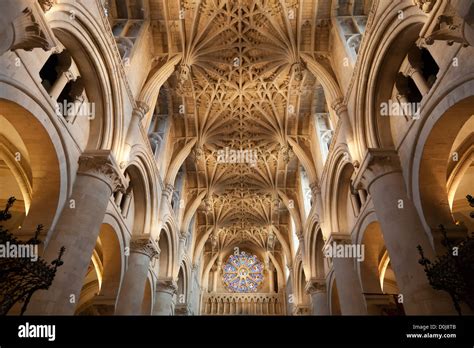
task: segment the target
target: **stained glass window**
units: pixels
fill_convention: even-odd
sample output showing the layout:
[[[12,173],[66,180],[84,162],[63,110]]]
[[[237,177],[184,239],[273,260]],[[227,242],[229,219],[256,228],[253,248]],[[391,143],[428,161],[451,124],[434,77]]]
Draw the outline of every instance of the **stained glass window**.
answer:
[[[225,286],[228,291],[241,293],[256,292],[263,279],[263,265],[256,256],[243,251],[239,254],[231,255],[223,267],[223,281]]]

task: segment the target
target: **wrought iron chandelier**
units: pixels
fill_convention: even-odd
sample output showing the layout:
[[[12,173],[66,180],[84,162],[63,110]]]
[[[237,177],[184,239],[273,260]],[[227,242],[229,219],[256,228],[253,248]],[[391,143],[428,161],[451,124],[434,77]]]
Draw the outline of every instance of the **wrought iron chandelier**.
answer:
[[[0,257],[0,315],[6,315],[13,306],[18,302],[23,303],[20,315],[23,315],[33,294],[38,290],[47,290],[52,283],[56,273],[57,268],[64,263],[60,260],[65,250],[64,246],[60,249],[58,257],[48,265],[44,260],[39,257],[26,257],[17,251],[37,247],[41,242],[38,237],[43,228],[42,224],[37,226],[34,237],[25,242],[18,239],[0,225],[0,243],[4,251],[14,251],[14,254]],[[10,197],[7,202],[6,207],[3,211],[0,211],[0,222],[9,220],[12,216],[9,211],[15,201],[15,197]]]

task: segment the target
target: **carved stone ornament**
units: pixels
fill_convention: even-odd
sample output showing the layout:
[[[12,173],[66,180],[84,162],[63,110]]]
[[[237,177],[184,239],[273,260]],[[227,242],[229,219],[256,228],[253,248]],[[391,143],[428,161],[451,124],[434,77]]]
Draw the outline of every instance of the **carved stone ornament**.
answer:
[[[160,292],[164,292],[170,294],[170,295],[174,295],[176,294],[178,289],[177,284],[174,280],[168,279],[158,279],[156,283],[156,291]]]
[[[320,279],[312,278],[310,280],[306,282],[305,286],[305,290],[307,294],[313,295],[311,294],[326,292],[326,283],[324,279]]]
[[[122,176],[121,176],[109,151],[100,151],[96,153],[86,153],[79,158],[79,166],[78,173],[84,175],[94,176],[108,184],[113,192],[120,190],[124,190],[124,186]]]
[[[9,50],[23,49],[29,51],[35,48],[41,48],[45,50],[51,49],[54,45],[50,39],[41,22],[38,20],[39,14],[35,14],[33,8],[26,7],[19,16],[14,19],[12,23],[14,40]]]
[[[386,174],[393,172],[401,171],[400,163],[397,152],[395,150],[387,149],[369,149],[354,179],[354,188],[359,189],[364,188],[370,192],[370,187],[373,182],[380,177]]]
[[[130,251],[134,253],[139,253],[143,254],[147,256],[151,259],[159,257],[160,253],[160,249],[159,248],[151,239],[147,238],[135,238],[137,239],[132,239],[130,243]]]

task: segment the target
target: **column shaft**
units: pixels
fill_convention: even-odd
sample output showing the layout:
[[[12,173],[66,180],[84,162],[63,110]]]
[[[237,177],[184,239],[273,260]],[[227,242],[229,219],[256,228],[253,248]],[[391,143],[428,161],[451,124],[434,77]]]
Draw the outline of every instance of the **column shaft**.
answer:
[[[400,292],[403,296],[403,305],[407,314],[427,315],[432,314],[453,314],[453,307],[447,295],[434,289],[430,286],[423,268],[419,263],[420,256],[417,249],[417,245],[421,245],[427,257],[433,260],[434,252],[428,237],[424,230],[421,220],[413,203],[408,196],[397,153],[393,150],[369,149],[355,180],[356,184],[361,183],[366,187],[372,198],[378,220],[380,224],[385,244],[387,248]]]
[[[406,194],[404,180],[401,172],[395,172],[383,176],[372,184],[370,190],[377,216],[379,220],[386,245],[396,277],[399,288],[404,297],[404,306],[407,314],[446,314],[452,311],[446,311],[446,302],[440,301],[442,293],[431,288],[423,268],[418,262],[420,256],[416,247],[421,244],[426,255],[433,255],[432,247],[422,225],[414,205]],[[398,208],[399,202],[403,202],[403,208]]]
[[[343,315],[367,315],[367,310],[366,305],[358,275],[354,267],[354,258],[346,258],[334,257],[333,260],[334,268],[337,284],[341,311]]]
[[[70,315],[74,314],[81,290],[104,217],[108,202],[113,190],[120,184],[119,176],[108,151],[99,151],[91,154],[83,155],[79,161],[79,170],[73,188],[71,197],[64,207],[55,229],[54,233],[45,250],[44,257],[48,262],[56,258],[60,247],[65,246],[66,250],[63,257],[64,264],[58,269],[51,287],[46,291],[37,292],[33,297],[28,310],[28,314],[41,314]]]
[[[121,289],[117,304],[116,314],[123,315],[137,315],[141,314],[142,305],[149,266],[152,258],[158,256],[157,248],[149,238],[132,240],[130,248],[130,254],[128,262],[128,266]]]
[[[177,286],[175,282],[171,280],[158,280],[157,283],[155,295],[155,303],[153,309],[153,315],[174,315],[175,297],[177,290]]]

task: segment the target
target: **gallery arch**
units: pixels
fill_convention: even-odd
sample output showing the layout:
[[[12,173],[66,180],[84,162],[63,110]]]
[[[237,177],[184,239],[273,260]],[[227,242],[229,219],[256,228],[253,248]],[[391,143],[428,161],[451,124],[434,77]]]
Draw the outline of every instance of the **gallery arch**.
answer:
[[[121,247],[118,234],[111,225],[103,223],[101,228],[83,284],[75,312],[76,315],[113,315],[115,311],[116,302],[122,278],[122,266]]]
[[[472,135],[471,131],[473,122],[472,108],[474,100],[471,96],[461,100],[450,107],[441,115],[432,120],[428,120],[425,129],[428,135],[424,144],[418,178],[420,197],[423,209],[423,215],[433,237],[437,252],[443,252],[444,248],[440,243],[442,238],[439,228],[440,223],[449,231],[452,238],[462,238],[466,235],[468,228],[472,228],[472,220],[468,215],[470,208],[466,196],[470,194],[468,184],[471,174],[470,168],[472,164]],[[436,151],[432,148],[436,141]],[[444,204],[434,204],[434,202],[444,202]]]
[[[0,99],[1,114],[0,118],[1,132],[0,139],[2,166],[2,182],[0,197],[3,206],[11,195],[18,199],[13,208],[16,213],[14,218],[9,226],[14,234],[28,238],[33,236],[37,224],[41,223],[45,227],[39,238],[44,239],[55,219],[60,202],[60,190],[65,188],[60,185],[61,172],[57,150],[47,131],[40,121],[28,111],[17,103],[4,99]]]

